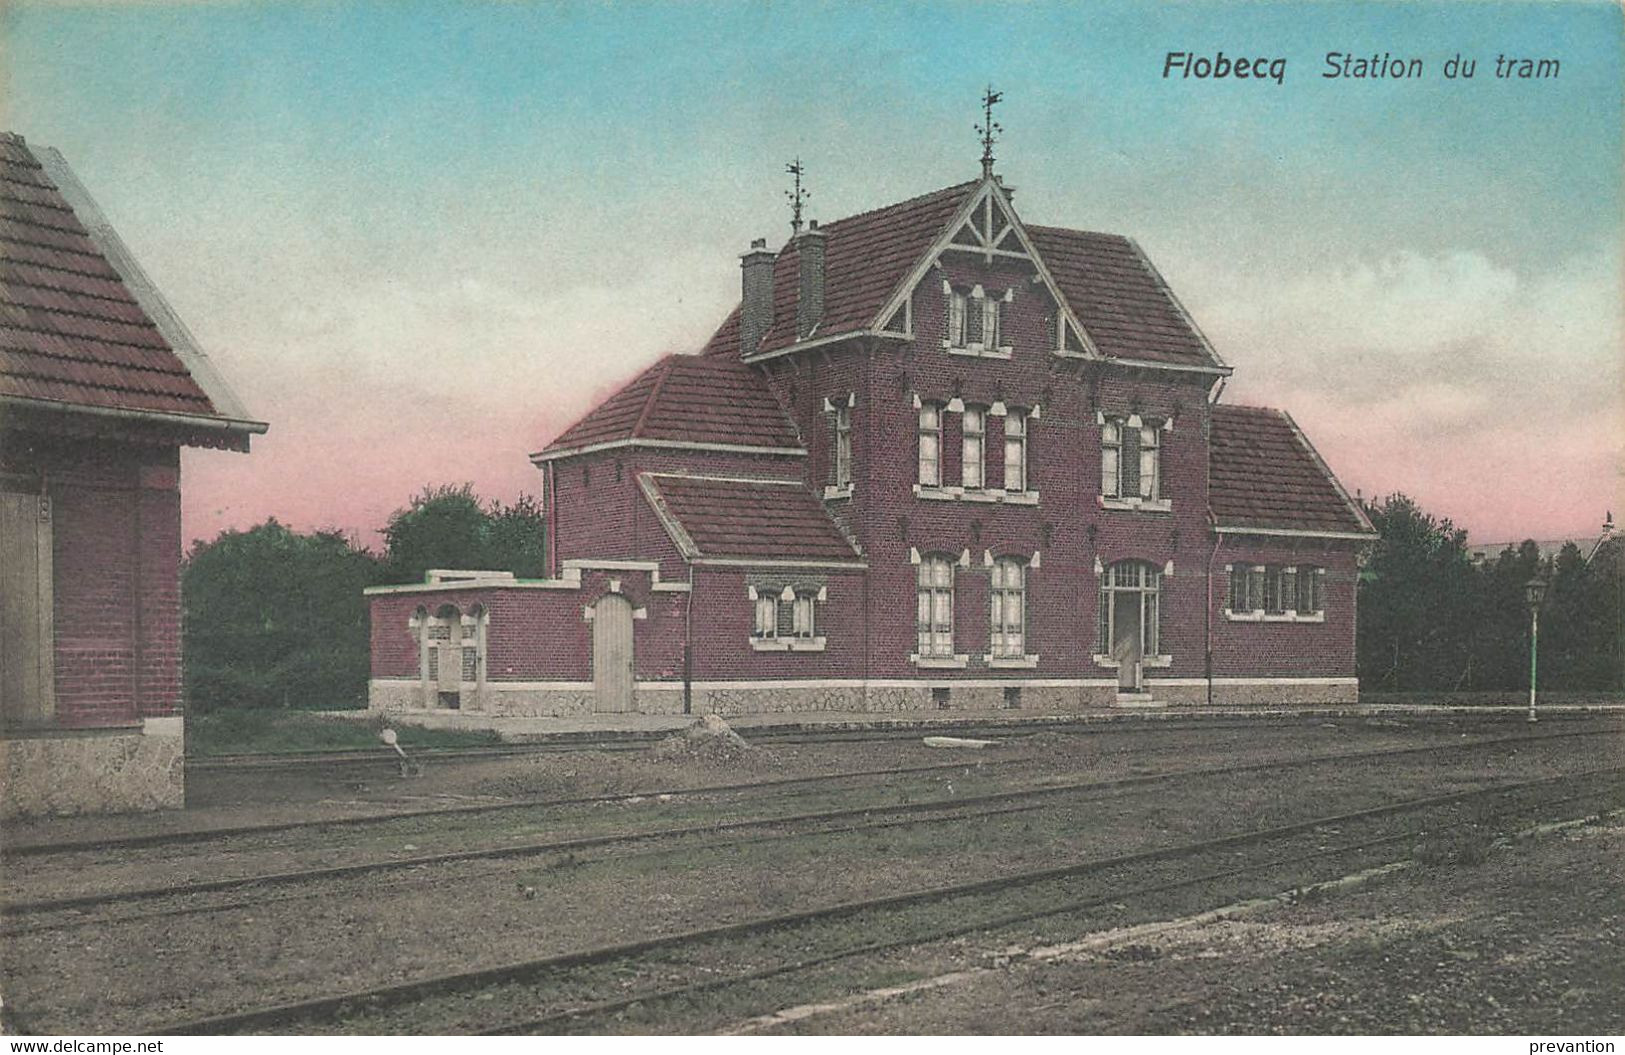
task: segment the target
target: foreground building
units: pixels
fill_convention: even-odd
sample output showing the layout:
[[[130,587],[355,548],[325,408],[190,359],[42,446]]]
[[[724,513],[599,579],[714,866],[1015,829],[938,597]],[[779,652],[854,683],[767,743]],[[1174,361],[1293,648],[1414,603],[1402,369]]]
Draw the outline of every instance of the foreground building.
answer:
[[[184,793],[181,661],[179,448],[184,444],[247,451],[250,436],[267,428],[247,416],[54,149],[30,147],[20,136],[0,132],[0,473],[0,775],[4,778],[3,815],[180,807]]]
[[[1374,536],[1369,523],[1286,412],[1217,402],[1230,372],[1137,245],[1126,237],[1024,223],[986,157],[983,178],[795,234],[777,253],[758,240],[742,257],[742,300],[698,355],[672,355],[651,366],[537,454],[548,526],[549,579],[528,582],[483,572],[431,572],[425,584],[372,589],[372,706],[387,709],[455,708],[501,715],[1016,708],[1067,711],[1132,704],[1298,704],[1354,701],[1356,554]]]

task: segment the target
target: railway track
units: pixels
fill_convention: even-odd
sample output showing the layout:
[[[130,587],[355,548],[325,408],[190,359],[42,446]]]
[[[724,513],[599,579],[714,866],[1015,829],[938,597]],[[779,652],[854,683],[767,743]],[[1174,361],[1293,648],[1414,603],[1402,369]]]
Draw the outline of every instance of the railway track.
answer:
[[[1217,767],[1193,767],[1165,773],[1132,775],[1101,780],[1066,782],[895,805],[867,805],[781,815],[574,837],[367,861],[357,863],[86,894],[0,903],[1,934],[16,934],[103,922],[80,919],[33,926],[16,926],[19,917],[77,910],[100,910],[116,905],[348,879],[480,861],[515,860],[654,844],[657,852],[698,839],[707,847],[729,844],[745,833],[784,831],[752,840],[804,838],[915,824],[950,823],[1039,808],[1052,800],[1157,786],[1185,780],[1238,775],[1321,764],[1463,750],[1561,738],[1571,734],[1547,734],[1539,736],[1361,752],[1345,752]],[[257,898],[223,905],[192,906],[105,921],[224,911],[281,899]]]
[[[1033,717],[1007,722],[968,723],[953,719],[919,722],[900,728],[870,727],[858,729],[813,725],[745,729],[752,744],[771,745],[883,742],[913,742],[934,732],[964,736],[1020,738],[1045,733],[1087,733],[1091,735],[1138,735],[1153,727],[1156,732],[1256,728],[1261,718],[1223,718],[1195,719],[1175,714],[1138,713],[1077,720],[1074,716]],[[439,763],[498,760],[592,751],[639,752],[653,748],[678,731],[556,735],[539,741],[478,747],[420,747],[409,752],[414,761]],[[396,768],[400,758],[382,747],[329,751],[224,754],[188,757],[186,766],[194,773],[289,769]],[[1355,718],[1336,712],[1329,714],[1295,714],[1287,717],[1267,716],[1272,726],[1288,723],[1311,725],[1333,720],[1393,720],[1394,715],[1375,713]],[[1456,724],[1468,720],[1481,724],[1485,719],[1453,713],[1437,714],[1405,714],[1400,716],[1420,726]],[[1607,721],[1610,716],[1584,713],[1562,716],[1567,721]]]
[[[44,842],[6,846],[0,856],[9,859],[76,853],[98,853],[303,831],[318,832],[426,819],[454,818],[504,812],[547,809],[658,798],[674,799],[750,792],[799,786],[831,785],[844,780],[859,780],[959,770],[971,766],[986,768],[1019,764],[1033,759],[1023,757],[1002,759],[963,758],[948,762],[742,782],[651,790],[628,794],[519,799],[459,806],[393,811],[348,817],[156,833],[112,839]],[[1590,728],[1454,742],[1305,756],[1206,770],[1182,770],[1138,779],[1176,779],[1195,772],[1242,773],[1259,769],[1310,764],[1339,759],[1394,757],[1440,751],[1595,736],[1615,730]]]
[[[1484,823],[1482,812],[1461,816],[1450,811],[1476,804],[1502,805],[1499,819],[1620,797],[1620,765],[1534,780],[1506,782],[1106,858],[1095,859],[741,921],[503,965],[175,1023],[157,1032],[197,1035],[260,1031],[314,1032],[329,1027],[373,1033],[395,1030],[413,1008],[429,1009],[439,1028],[418,1021],[420,1033],[473,1027],[484,1032],[533,1032],[577,1024],[642,1003],[677,1000],[837,962],[1109,905],[1150,894],[1338,861],[1414,841],[1420,831]],[[721,978],[693,979],[707,959],[735,962],[740,945],[771,938],[778,960]],[[1317,842],[1331,832],[1343,835],[1363,824],[1377,829],[1329,847]],[[834,932],[834,946],[819,947],[818,927],[848,924]],[[1270,850],[1275,853],[1243,864],[1233,861],[1235,852]],[[1089,877],[1104,879],[1103,887],[1079,892],[1070,884]],[[1135,872],[1175,865],[1191,868],[1191,875]],[[1521,795],[1550,790],[1559,792],[1516,801]],[[504,1010],[511,1012],[501,1022],[489,1021]],[[877,932],[889,936],[877,941],[864,938]],[[603,999],[606,984],[618,995]],[[1382,825],[1401,821],[1394,831]],[[1312,845],[1292,845],[1307,837]]]

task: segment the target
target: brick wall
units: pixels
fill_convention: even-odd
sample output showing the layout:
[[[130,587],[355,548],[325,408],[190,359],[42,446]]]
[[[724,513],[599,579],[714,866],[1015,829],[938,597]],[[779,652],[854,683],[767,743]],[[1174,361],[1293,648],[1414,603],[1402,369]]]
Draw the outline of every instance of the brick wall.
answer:
[[[56,722],[65,727],[117,726],[179,713],[181,705],[181,664],[179,566],[181,552],[178,448],[8,433],[0,467],[15,480],[45,477],[52,504]]]

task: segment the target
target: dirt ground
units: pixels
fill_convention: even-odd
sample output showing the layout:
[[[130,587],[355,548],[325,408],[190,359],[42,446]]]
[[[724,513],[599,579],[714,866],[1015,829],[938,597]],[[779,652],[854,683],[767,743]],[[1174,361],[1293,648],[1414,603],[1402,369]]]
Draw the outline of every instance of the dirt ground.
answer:
[[[87,1032],[143,1030],[174,1021],[750,918],[1162,845],[1375,805],[1397,798],[1619,763],[1617,722],[1589,735],[1533,744],[1255,771],[1123,789],[1086,800],[1058,798],[1016,815],[841,835],[789,833],[775,841],[699,838],[597,854],[561,854],[443,865],[283,886],[5,920],[3,971],[7,1012],[26,1028]],[[212,773],[193,789],[206,805],[167,817],[77,818],[6,829],[6,844],[524,800],[575,798],[577,804],[243,836],[197,844],[80,852],[7,861],[0,897],[9,902],[550,840],[844,808],[874,809],[1052,784],[1515,735],[1525,730],[1490,724],[1417,725],[1384,719],[1235,727],[1034,733],[983,751],[948,753],[912,741],[787,744],[742,751],[681,743],[639,753],[582,752],[430,766],[421,778],[244,770]],[[1050,964],[1032,971],[1098,970],[1077,988],[1045,974],[999,990],[1006,972],[973,982],[992,1005],[1026,1008],[1026,1014],[965,1016],[927,996],[810,1019],[801,1027],[821,1031],[961,1031],[1205,1032],[1277,1028],[1290,1032],[1337,1032],[1342,996],[1360,962],[1343,965],[1340,910],[1328,903],[1333,916],[1272,947],[1239,928],[1216,953],[1145,950],[1110,955],[1107,964]],[[950,768],[836,782],[662,797],[666,790],[947,763]],[[1294,986],[1327,986],[1325,1022],[1297,1005]],[[1274,1026],[1250,1025],[1253,1005],[1297,1009]],[[1581,956],[1589,938],[1563,930],[1552,955]],[[1177,971],[1166,990],[1130,982],[1145,969]],[[1556,994],[1587,1014],[1588,984],[1577,980]],[[1442,959],[1468,976],[1494,961],[1483,949],[1475,957]],[[1214,960],[1253,965],[1186,985]],[[1159,990],[1182,994],[1179,1002],[1149,1000]],[[711,1007],[704,1029],[728,1026]],[[1391,1007],[1377,1022],[1410,1022]],[[1208,1007],[1187,999],[1212,985]],[[1225,1007],[1247,1012],[1234,1020],[1216,1016]],[[910,969],[937,963],[925,954]],[[653,1028],[681,1031],[673,1019]],[[1076,1017],[1095,1007],[1105,1018]]]
[[[1360,891],[1280,906],[1253,916],[1195,923],[1151,934],[1131,929],[1070,956],[1039,964],[991,943],[961,958],[972,963],[1008,956],[1006,967],[964,971],[964,978],[875,1001],[853,996],[830,1002],[845,1007],[765,1030],[808,1033],[1271,1034],[1523,1034],[1580,1037],[1625,1034],[1625,882],[1625,825],[1617,821],[1495,848],[1481,864],[1413,868]],[[1078,941],[1085,934],[1051,934],[1055,941]]]

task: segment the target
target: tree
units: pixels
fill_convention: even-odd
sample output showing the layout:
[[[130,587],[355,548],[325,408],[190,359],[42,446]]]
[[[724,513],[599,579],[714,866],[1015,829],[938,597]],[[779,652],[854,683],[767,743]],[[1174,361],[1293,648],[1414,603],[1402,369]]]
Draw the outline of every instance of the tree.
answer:
[[[391,583],[422,583],[425,572],[433,567],[509,571],[521,578],[539,578],[544,573],[544,520],[539,502],[524,494],[509,506],[494,500],[487,508],[475,494],[471,484],[428,486],[411,500],[410,505],[393,513],[383,531],[385,543],[384,580]]]
[[[1466,550],[1466,534],[1447,519],[1437,520],[1401,493],[1368,507],[1368,514],[1381,536],[1374,548],[1360,584],[1356,660],[1363,685],[1395,691],[1437,690],[1458,688],[1468,676],[1469,640],[1477,613],[1472,569]]]
[[[363,589],[377,579],[377,561],[370,552],[353,547],[342,534],[330,530],[300,535],[272,519],[247,531],[226,531],[211,542],[196,542],[182,567],[186,696],[190,706],[200,711],[229,707],[343,707],[364,702],[369,671],[368,615]]]

